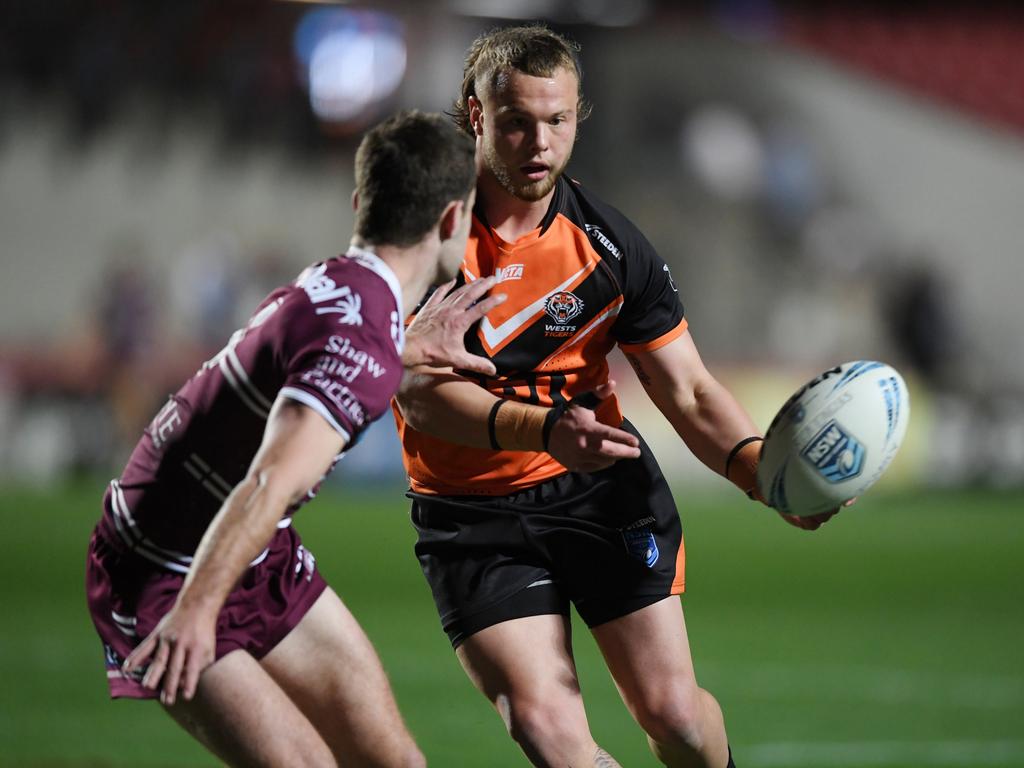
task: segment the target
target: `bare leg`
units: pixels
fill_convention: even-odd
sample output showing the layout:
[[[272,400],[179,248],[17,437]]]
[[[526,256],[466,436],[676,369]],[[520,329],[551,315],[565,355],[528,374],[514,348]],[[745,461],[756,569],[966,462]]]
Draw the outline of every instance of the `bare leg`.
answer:
[[[571,649],[571,630],[568,618],[558,615],[541,615],[507,621],[487,628],[469,637],[457,650],[457,655],[470,678],[498,710],[510,733],[533,765],[542,768],[594,768],[617,768],[618,764],[596,744],[589,730]]]
[[[336,594],[328,587],[292,633],[260,661],[263,667],[305,714],[331,749],[339,763],[348,766],[378,766],[390,768],[419,768],[427,763],[403,723],[383,668],[376,653],[364,632]]]
[[[724,768],[728,760],[728,746],[721,708],[712,695],[698,686],[695,678],[682,609],[679,598],[670,597],[636,612],[596,627],[593,632],[626,705],[648,736],[652,751],[667,766],[674,768]]]
[[[164,708],[182,727],[214,754],[231,766],[247,767],[318,766],[334,768],[336,763],[330,750],[311,723],[247,652],[236,651],[222,658],[203,672],[194,698],[190,702],[180,698],[173,706]]]

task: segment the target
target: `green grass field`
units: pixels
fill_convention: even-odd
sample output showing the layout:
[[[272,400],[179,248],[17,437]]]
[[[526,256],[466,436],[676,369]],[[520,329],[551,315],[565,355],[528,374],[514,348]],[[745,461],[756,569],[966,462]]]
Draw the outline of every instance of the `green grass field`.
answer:
[[[767,511],[741,499],[689,498],[678,492],[688,547],[688,593],[684,600],[699,680],[721,700],[740,768],[878,768],[1024,766],[1024,493],[952,492],[869,496],[816,534],[791,529]],[[50,493],[7,488],[0,496],[0,521],[7,536],[0,573],[3,616],[0,626],[0,766],[215,766],[153,703],[112,702],[107,698],[101,649],[84,607],[82,580],[85,545],[98,508],[103,483],[81,483]],[[379,649],[408,722],[433,766],[500,768],[525,765],[489,706],[464,678],[439,627],[426,585],[411,552],[413,535],[400,492],[344,494],[331,490],[299,515],[297,525],[329,581],[348,603]],[[585,627],[576,626],[578,662],[594,736],[627,768],[656,765],[619,699]]]

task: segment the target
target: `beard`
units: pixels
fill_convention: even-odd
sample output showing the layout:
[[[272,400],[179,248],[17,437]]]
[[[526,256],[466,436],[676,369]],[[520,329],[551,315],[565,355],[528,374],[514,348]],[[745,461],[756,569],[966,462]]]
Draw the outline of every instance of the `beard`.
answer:
[[[542,199],[550,193],[568,164],[569,156],[556,168],[551,168],[547,176],[539,181],[523,183],[518,183],[513,180],[509,167],[500,157],[494,147],[484,142],[481,149],[484,165],[492,174],[502,188],[513,197],[528,202],[535,202]]]

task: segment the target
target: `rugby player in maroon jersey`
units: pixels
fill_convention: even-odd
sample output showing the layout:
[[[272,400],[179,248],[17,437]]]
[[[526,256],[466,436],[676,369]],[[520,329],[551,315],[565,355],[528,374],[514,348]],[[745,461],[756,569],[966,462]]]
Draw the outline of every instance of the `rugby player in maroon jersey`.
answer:
[[[475,174],[473,142],[440,116],[413,112],[397,116],[368,131],[356,154],[355,233],[348,252],[306,269],[294,283],[269,294],[246,325],[171,398],[145,431],[120,478],[111,483],[87,555],[87,590],[90,612],[105,649],[107,676],[112,697],[158,698],[167,712],[207,748],[231,765],[332,765],[419,766],[426,762],[403,723],[378,658],[361,628],[320,574],[291,524],[293,511],[314,496],[323,477],[387,407],[408,365],[447,365],[491,376],[493,364],[464,350],[465,330],[505,297],[483,298],[492,280],[452,291],[452,281],[434,293],[407,330],[402,323],[431,284],[452,278],[462,257],[469,229]]]
[[[468,282],[497,274],[508,300],[488,313],[467,337],[467,348],[494,360],[498,375],[477,377],[431,371],[406,378],[398,397],[397,414],[411,483],[412,518],[418,532],[416,551],[435,598],[441,621],[467,674],[500,713],[512,737],[535,766],[618,766],[597,744],[589,728],[573,659],[569,617],[570,601],[591,629],[628,709],[645,732],[655,756],[667,766],[733,766],[721,709],[715,698],[697,685],[679,595],[684,590],[685,562],[680,522],[671,494],[652,454],[620,411],[608,376],[607,355],[616,344],[625,352],[649,396],[700,461],[754,496],[760,437],[748,414],[704,366],[690,334],[669,268],[630,220],[564,175],[580,122],[586,115],[575,46],[541,26],[496,29],[475,40],[467,55],[462,92],[453,112],[458,124],[477,141],[479,172],[474,220],[460,278]],[[815,529],[829,514],[787,521]]]

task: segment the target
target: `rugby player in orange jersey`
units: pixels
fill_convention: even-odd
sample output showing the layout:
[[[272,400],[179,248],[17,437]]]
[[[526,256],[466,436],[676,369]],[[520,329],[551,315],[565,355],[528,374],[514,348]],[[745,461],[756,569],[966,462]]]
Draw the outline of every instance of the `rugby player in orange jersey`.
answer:
[[[170,398],[137,444],[120,478],[111,482],[89,547],[86,597],[103,646],[111,697],[157,698],[173,719],[227,764],[239,766],[381,766],[417,768],[426,762],[403,724],[382,667],[367,637],[317,569],[316,562],[291,525],[293,512],[314,496],[323,477],[387,408],[407,365],[448,363],[490,373],[494,365],[465,352],[465,330],[503,297],[480,300],[490,281],[449,293],[450,283],[430,300],[406,333],[401,322],[432,283],[453,277],[466,246],[475,173],[473,143],[442,117],[413,112],[394,117],[368,132],[356,152],[356,232],[347,252],[306,269],[297,281],[271,292],[245,327]]]
[[[752,495],[761,438],[747,413],[704,366],[691,337],[671,273],[646,239],[624,216],[564,175],[580,121],[586,116],[575,46],[541,26],[497,29],[477,39],[468,53],[455,119],[477,141],[478,195],[462,276],[467,283],[496,274],[508,299],[467,335],[467,348],[494,361],[496,377],[425,370],[403,382],[396,408],[410,480],[419,559],[433,592],[442,623],[467,674],[494,705],[518,745],[536,766],[615,766],[590,733],[573,661],[569,615],[570,601],[590,627],[626,704],[665,766],[733,766],[720,704],[696,682],[680,600],[684,587],[684,558],[680,521],[665,480],[648,448],[618,410],[605,356],[618,343],[652,399],[696,457]],[[787,518],[797,526],[815,528],[832,513],[812,519]]]

